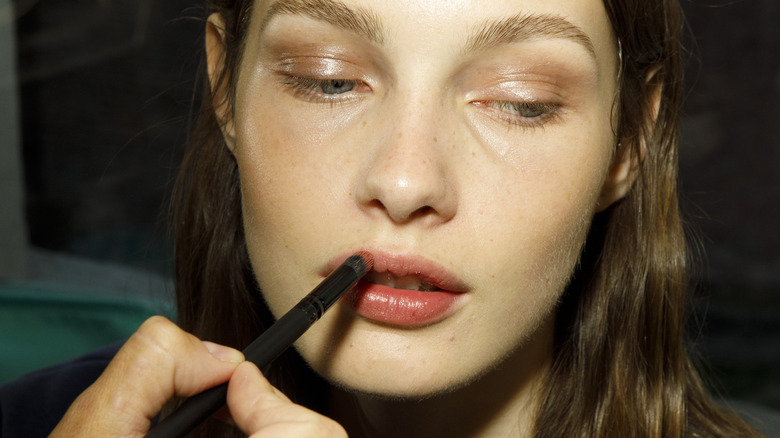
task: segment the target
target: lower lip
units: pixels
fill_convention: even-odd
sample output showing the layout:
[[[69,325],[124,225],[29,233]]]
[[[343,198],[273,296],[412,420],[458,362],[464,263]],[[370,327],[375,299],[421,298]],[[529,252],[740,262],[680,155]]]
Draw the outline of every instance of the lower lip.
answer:
[[[411,327],[429,325],[443,320],[450,316],[456,309],[464,294],[444,291],[418,291],[392,288],[387,286],[360,281],[355,289],[351,290],[348,299],[358,315],[371,320],[392,325]]]

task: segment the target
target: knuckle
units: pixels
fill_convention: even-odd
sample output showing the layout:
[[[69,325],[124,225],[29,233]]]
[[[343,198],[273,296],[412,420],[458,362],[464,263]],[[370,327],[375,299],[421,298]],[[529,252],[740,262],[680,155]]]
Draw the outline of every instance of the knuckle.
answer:
[[[164,330],[170,330],[174,325],[171,321],[164,317],[159,315],[155,315],[150,317],[140,326],[139,330],[147,330],[151,331]]]
[[[142,324],[132,337],[149,351],[153,351],[167,355],[171,355],[185,335],[176,325],[167,319],[161,316],[152,316]]]

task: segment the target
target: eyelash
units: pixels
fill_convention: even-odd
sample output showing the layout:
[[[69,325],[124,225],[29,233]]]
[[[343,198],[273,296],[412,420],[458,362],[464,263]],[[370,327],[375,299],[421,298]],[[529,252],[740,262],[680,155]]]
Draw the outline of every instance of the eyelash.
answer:
[[[360,80],[348,79],[321,79],[288,75],[284,75],[284,85],[292,91],[294,96],[301,98],[309,102],[335,104],[351,100],[357,97],[352,92],[359,88],[366,85]],[[345,91],[338,93],[326,93],[324,87],[333,86],[335,82],[336,87],[340,85],[349,87]]]
[[[498,114],[494,115],[507,123],[512,127],[529,128],[543,127],[546,124],[557,119],[560,115],[561,109],[560,105],[551,103],[522,102],[510,101],[476,101],[471,102],[481,107],[489,108],[493,112]],[[522,115],[524,111],[527,115]],[[532,112],[532,116],[527,114]]]

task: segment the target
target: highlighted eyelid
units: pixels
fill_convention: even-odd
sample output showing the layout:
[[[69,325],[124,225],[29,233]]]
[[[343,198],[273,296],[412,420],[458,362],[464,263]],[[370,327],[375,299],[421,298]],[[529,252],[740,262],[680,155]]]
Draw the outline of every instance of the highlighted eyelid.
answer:
[[[464,96],[468,103],[481,110],[492,118],[513,125],[520,125],[526,127],[532,127],[541,126],[557,120],[569,103],[567,96],[568,92],[553,81],[536,75],[520,74],[489,79],[485,82],[466,84],[473,87]]]
[[[320,56],[295,56],[285,58],[280,60],[273,69],[278,72],[292,76],[321,78],[324,79],[334,79],[361,78],[365,76],[362,70],[357,66],[351,62],[336,58]]]
[[[321,58],[320,62],[318,62],[318,73],[324,77],[331,77],[336,76],[343,73],[343,62],[330,58]]]
[[[364,68],[348,60],[326,54],[288,54],[282,55],[269,66],[269,70],[275,73],[283,87],[295,97],[314,103],[326,103],[331,104],[349,102],[372,90]]]
[[[503,81],[476,89],[467,96],[476,100],[482,100],[484,99],[493,100],[531,102],[550,101],[562,101],[564,98],[559,87],[546,82],[538,81],[514,80],[512,81]]]

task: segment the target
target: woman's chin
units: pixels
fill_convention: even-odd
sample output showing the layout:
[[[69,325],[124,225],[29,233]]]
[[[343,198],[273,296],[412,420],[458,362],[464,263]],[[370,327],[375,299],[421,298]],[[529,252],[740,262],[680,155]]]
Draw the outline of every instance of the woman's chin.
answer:
[[[315,364],[311,364],[317,372],[334,386],[346,392],[361,395],[366,395],[376,398],[394,400],[417,400],[426,399],[453,392],[478,380],[483,374],[482,370],[491,366],[471,366],[462,362],[460,366],[445,366],[432,358],[399,362],[391,360],[375,359],[369,362],[361,361],[333,361],[324,370]]]
[[[408,379],[401,381],[382,379],[378,379],[371,381],[356,381],[352,379],[329,379],[332,385],[344,392],[359,396],[380,400],[400,402],[407,401],[416,401],[433,398],[440,395],[450,393],[465,385],[465,382],[455,383],[425,381],[423,382],[413,379]]]
[[[389,333],[393,330],[380,330],[384,335],[378,335],[376,331],[370,336],[358,336],[355,330],[335,347],[320,349],[306,349],[312,345],[307,343],[299,350],[312,369],[333,385],[351,393],[366,394],[384,398],[399,399],[422,399],[448,392],[472,382],[482,374],[483,370],[492,368],[500,358],[490,354],[482,355],[474,354],[469,359],[458,353],[463,348],[441,349],[441,342],[433,342],[429,339],[410,340],[400,333]],[[431,336],[434,340],[440,337]]]

